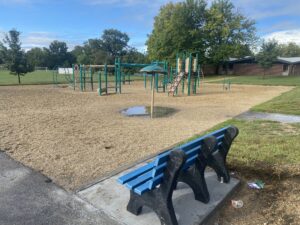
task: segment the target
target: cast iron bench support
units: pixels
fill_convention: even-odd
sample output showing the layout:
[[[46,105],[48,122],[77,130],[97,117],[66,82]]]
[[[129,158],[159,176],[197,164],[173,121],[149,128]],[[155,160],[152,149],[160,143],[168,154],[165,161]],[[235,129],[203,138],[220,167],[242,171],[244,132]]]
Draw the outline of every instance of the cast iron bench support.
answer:
[[[224,138],[221,143],[217,146],[217,148],[208,158],[207,162],[209,167],[213,168],[215,171],[217,175],[220,182],[229,183],[230,181],[230,175],[228,170],[226,166],[226,159],[230,148],[233,141],[237,136],[239,132],[238,128],[232,126],[225,130]]]
[[[152,209],[158,216],[160,220],[162,225],[176,225],[178,224],[173,206],[172,199],[173,192],[176,186],[177,181],[180,171],[186,160],[186,156],[184,152],[180,150],[175,150],[170,153],[170,157],[164,175],[163,181],[158,188],[145,193],[142,195],[138,195],[132,191],[130,191],[130,199],[127,208],[128,211],[136,215],[140,214],[144,205]]]

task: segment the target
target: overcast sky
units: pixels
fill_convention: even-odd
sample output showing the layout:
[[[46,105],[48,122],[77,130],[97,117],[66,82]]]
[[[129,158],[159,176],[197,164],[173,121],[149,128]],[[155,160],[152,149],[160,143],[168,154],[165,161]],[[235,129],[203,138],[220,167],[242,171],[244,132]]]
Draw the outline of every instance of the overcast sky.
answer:
[[[147,38],[147,34],[151,33],[154,16],[158,13],[160,6],[170,1],[167,0],[152,0],[150,1],[142,0],[38,0],[0,0],[0,38],[2,39],[4,33],[13,28],[22,32],[22,38],[23,48],[28,49],[35,47],[48,47],[49,43],[54,40],[66,41],[71,49],[76,45],[81,44],[89,38],[98,38],[104,29],[111,28],[115,28],[127,33],[131,37],[130,44],[140,50],[145,49],[145,42]],[[291,41],[300,44],[300,1],[296,0],[233,0],[233,4],[248,17],[256,20],[259,36],[266,39],[270,39],[274,38],[283,43]],[[173,0],[173,2],[178,2],[178,0]]]

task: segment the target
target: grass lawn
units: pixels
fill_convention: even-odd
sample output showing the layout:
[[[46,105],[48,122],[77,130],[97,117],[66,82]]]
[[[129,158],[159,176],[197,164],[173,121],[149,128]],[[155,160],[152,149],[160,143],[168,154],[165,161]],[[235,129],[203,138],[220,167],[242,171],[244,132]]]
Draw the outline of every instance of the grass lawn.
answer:
[[[37,71],[29,73],[28,72],[25,76],[21,76],[21,84],[52,84],[53,82],[53,75],[52,71],[47,71],[49,72],[43,71]],[[0,71],[0,85],[18,85],[18,80],[17,76],[10,74],[9,71]],[[65,77],[61,77],[61,79],[59,79],[59,82],[63,83],[67,81],[63,78]]]
[[[232,84],[240,84],[259,85],[264,85],[283,86],[300,86],[300,76],[266,76],[264,80],[262,76],[233,76],[227,75],[229,76]],[[219,81],[211,81],[213,82],[220,83],[224,82],[221,80]],[[212,77],[216,78],[218,77],[214,76]],[[224,75],[223,77],[221,76],[220,78],[224,78]],[[209,79],[206,80],[209,81]]]
[[[234,125],[238,127],[240,131],[232,146],[227,159],[229,164],[230,165],[235,167],[240,166],[253,168],[262,166],[262,167],[270,165],[273,169],[277,165],[279,170],[280,165],[286,165],[292,168],[296,165],[299,167],[300,161],[300,124],[284,124],[276,122],[266,121],[244,121],[232,119],[227,121],[212,128],[210,132],[228,125]],[[200,136],[202,135],[192,137],[190,140]]]
[[[281,95],[269,101],[253,107],[251,110],[254,111],[264,112],[277,113],[289,114],[300,115],[300,87],[297,87],[292,90]]]
[[[36,71],[34,72],[28,73],[24,76],[21,76],[21,84],[27,84],[25,85],[36,84],[53,84],[53,72],[51,71],[45,72],[47,71]],[[18,80],[17,76],[10,74],[9,71],[0,71],[0,86],[3,85],[18,85]],[[65,75],[58,75],[58,82],[61,83],[69,83],[67,79],[66,80]],[[133,75],[130,78],[131,81],[144,80],[143,76]],[[108,77],[108,81],[110,82],[115,80],[114,75],[109,75]],[[98,76],[96,73],[93,76],[94,80],[94,84],[98,82]],[[102,75],[102,82],[104,82],[104,75]],[[127,76],[127,74],[125,78],[127,82],[129,77]],[[147,77],[147,82],[151,81],[150,80],[150,76],[148,79]],[[86,81],[89,82],[89,80]]]

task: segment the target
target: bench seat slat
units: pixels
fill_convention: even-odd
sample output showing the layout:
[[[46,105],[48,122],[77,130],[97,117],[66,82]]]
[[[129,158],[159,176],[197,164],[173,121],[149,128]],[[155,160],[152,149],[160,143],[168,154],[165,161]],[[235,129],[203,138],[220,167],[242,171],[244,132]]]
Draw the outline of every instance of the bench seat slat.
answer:
[[[127,188],[128,187],[131,191],[132,190],[136,187],[141,185],[142,184],[146,182],[152,178],[152,170],[151,170],[146,173],[138,177],[133,180],[130,181],[125,184]]]
[[[193,157],[194,155],[198,155],[199,151],[200,153],[201,147],[202,146],[197,146],[185,152],[187,156],[187,158]]]
[[[150,181],[148,181],[143,184],[139,186],[134,189],[134,192],[140,195],[141,195],[146,192],[149,191],[149,187]]]
[[[153,165],[158,166],[163,163],[168,161],[170,152],[170,150],[167,151],[160,154],[156,157],[155,164]]]
[[[118,177],[118,182],[122,184],[124,184],[130,181],[147,172],[150,170],[152,170],[154,166],[154,162],[155,161],[151,162],[125,175],[119,178]]]
[[[163,173],[167,165],[167,162],[164,163],[160,165],[154,169],[152,171],[152,177],[155,177],[160,174]]]
[[[159,184],[160,184],[163,178],[164,174],[162,172],[161,174],[155,177],[149,181],[149,190],[151,190],[157,186]]]
[[[180,146],[180,147],[184,152],[187,148],[188,149],[192,147],[195,147],[195,145],[200,145],[203,141],[206,138],[210,136],[215,136],[217,139],[219,136],[223,136],[225,132],[230,126],[226,126],[228,127],[225,127],[221,129],[211,133],[205,135],[199,138],[187,143]]]
[[[188,159],[185,163],[183,167],[183,170],[187,170],[190,166],[194,164],[196,159],[197,159],[198,155],[196,155]]]

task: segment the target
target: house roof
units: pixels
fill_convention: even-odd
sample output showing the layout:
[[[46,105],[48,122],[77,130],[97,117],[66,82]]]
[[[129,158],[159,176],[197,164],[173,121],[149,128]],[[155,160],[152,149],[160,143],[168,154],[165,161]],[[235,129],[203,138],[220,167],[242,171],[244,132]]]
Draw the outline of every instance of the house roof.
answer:
[[[253,59],[256,59],[254,57],[250,56],[246,56],[242,58],[232,58],[230,57],[228,61],[228,62],[233,63],[241,62]]]
[[[292,64],[296,64],[300,63],[300,57],[277,57],[278,61],[283,63]]]

